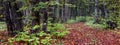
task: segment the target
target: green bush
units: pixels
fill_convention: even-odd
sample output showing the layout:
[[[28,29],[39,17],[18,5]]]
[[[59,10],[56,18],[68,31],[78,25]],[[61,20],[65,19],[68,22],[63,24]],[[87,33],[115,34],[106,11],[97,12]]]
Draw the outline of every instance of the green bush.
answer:
[[[85,22],[86,21],[86,17],[84,16],[78,16],[80,17],[76,17],[76,21],[79,22]]]
[[[89,16],[79,16],[77,17],[75,18],[77,19],[71,19],[67,21],[67,23],[71,23],[82,22],[87,22],[91,20],[94,20],[94,18]]]
[[[63,24],[57,23],[52,24],[54,25],[48,25],[48,30],[51,34],[52,35],[59,37],[63,37],[70,32],[67,31],[69,30],[66,30],[65,26]],[[49,22],[49,24],[50,24],[50,23]]]
[[[66,22],[68,23],[73,23],[78,22],[76,20],[72,19],[71,19]]]
[[[4,22],[0,22],[0,30],[6,30],[7,28],[6,23]]]
[[[41,30],[40,32],[35,34],[31,34],[27,31],[23,32],[21,32],[18,34],[13,38],[11,38],[8,40],[11,45],[13,41],[14,42],[17,41],[17,42],[21,42],[22,41],[27,43],[25,44],[36,45],[40,44],[47,45],[51,45],[51,42],[55,42],[57,38],[62,38],[69,33],[68,30],[66,30],[65,26],[63,24],[57,23],[51,24],[53,23],[48,23],[48,32],[50,33],[47,33]],[[37,25],[32,28],[35,29],[41,26],[42,25]]]
[[[86,16],[86,22],[93,20],[94,20],[94,17]]]
[[[102,29],[106,28],[106,25],[104,24],[94,24],[94,21],[89,21],[85,23],[86,25],[94,28],[98,28]]]

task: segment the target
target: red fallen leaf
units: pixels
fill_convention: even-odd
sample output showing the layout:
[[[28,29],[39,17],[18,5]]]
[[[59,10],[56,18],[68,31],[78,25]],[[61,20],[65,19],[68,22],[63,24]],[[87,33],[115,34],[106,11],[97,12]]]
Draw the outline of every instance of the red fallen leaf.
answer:
[[[120,45],[120,34],[119,34],[115,32],[120,32],[120,31],[109,30],[111,31],[108,30],[94,29],[88,26],[84,25],[84,23],[76,23],[74,24],[66,24],[66,28],[69,28],[70,34],[69,34],[63,39],[57,39],[57,41],[65,44],[66,45]],[[8,32],[4,31],[2,32],[0,32],[0,39],[9,39],[5,37],[7,36],[6,33]],[[20,44],[23,45],[21,44],[25,44],[21,42]],[[1,33],[6,32],[3,34]],[[3,41],[4,44],[3,45],[6,43],[4,42]],[[15,44],[18,45],[18,43]]]
[[[67,44],[69,43],[70,45],[84,45],[87,41],[88,44],[85,45],[91,45],[92,39],[96,39],[94,42],[93,40],[94,44],[95,45],[120,45],[120,40],[118,41],[116,40],[120,39],[120,34],[118,34],[113,31],[107,31],[109,30],[103,31],[99,29],[94,29],[88,26],[85,26],[84,23],[78,23],[74,24],[67,24],[67,27],[71,28],[70,31],[71,33],[67,36],[65,40],[68,38],[69,39],[70,39],[68,43],[68,41],[64,43]],[[90,34],[90,35],[89,36],[89,34]],[[63,41],[64,41],[64,40],[63,39]],[[74,40],[74,41],[73,42],[73,40]],[[81,41],[82,40],[84,41]],[[73,43],[74,43],[75,44],[73,44]]]

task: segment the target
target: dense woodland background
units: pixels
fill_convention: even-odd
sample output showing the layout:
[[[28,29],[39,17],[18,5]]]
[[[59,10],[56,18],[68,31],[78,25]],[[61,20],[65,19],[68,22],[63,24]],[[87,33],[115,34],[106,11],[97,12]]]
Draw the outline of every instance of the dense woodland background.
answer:
[[[47,40],[59,38],[61,38],[68,34],[69,34],[69,32],[64,25],[67,24],[77,23],[81,23],[81,22],[88,26],[90,26],[94,28],[105,30],[111,29],[115,30],[119,30],[120,28],[120,0],[0,0],[0,29],[3,30],[7,30],[10,37],[11,36],[15,38],[10,38],[10,45],[12,41],[11,40],[18,41],[22,41],[29,42],[25,45],[37,45],[39,41],[41,41],[41,44],[48,45],[50,45],[50,41],[45,41]],[[42,39],[44,39],[45,37],[45,40],[40,40]],[[40,39],[37,38],[40,36]],[[35,43],[30,43],[33,42]],[[83,26],[82,24],[81,26]],[[17,39],[19,40],[16,40]]]

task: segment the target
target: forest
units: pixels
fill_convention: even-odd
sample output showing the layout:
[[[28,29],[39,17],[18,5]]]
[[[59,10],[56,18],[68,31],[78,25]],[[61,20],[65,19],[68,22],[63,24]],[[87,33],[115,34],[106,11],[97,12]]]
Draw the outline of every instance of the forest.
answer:
[[[0,0],[0,45],[120,45],[120,0]]]

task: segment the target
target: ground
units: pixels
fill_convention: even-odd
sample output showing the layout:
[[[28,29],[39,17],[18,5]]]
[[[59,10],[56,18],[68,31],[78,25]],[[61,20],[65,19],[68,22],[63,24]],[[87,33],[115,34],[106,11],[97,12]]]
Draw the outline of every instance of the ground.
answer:
[[[71,32],[66,36],[64,37],[66,38],[58,39],[58,42],[59,40],[61,44],[62,43],[66,45],[120,45],[120,34],[119,33],[120,31],[116,30],[110,30],[96,29],[92,28],[88,26],[84,25],[84,23],[76,23],[72,24],[66,24],[67,29]],[[3,39],[4,43],[8,41],[5,39],[9,38],[7,36],[7,31],[3,31],[5,32],[1,31],[0,34],[0,39],[1,43],[0,44],[1,44]]]
[[[68,34],[66,38],[61,41],[66,45],[120,45],[120,36],[119,31],[111,30],[95,29],[94,29],[88,26],[85,26],[84,23],[78,23],[74,24],[67,24],[66,27],[70,30],[70,34]]]

